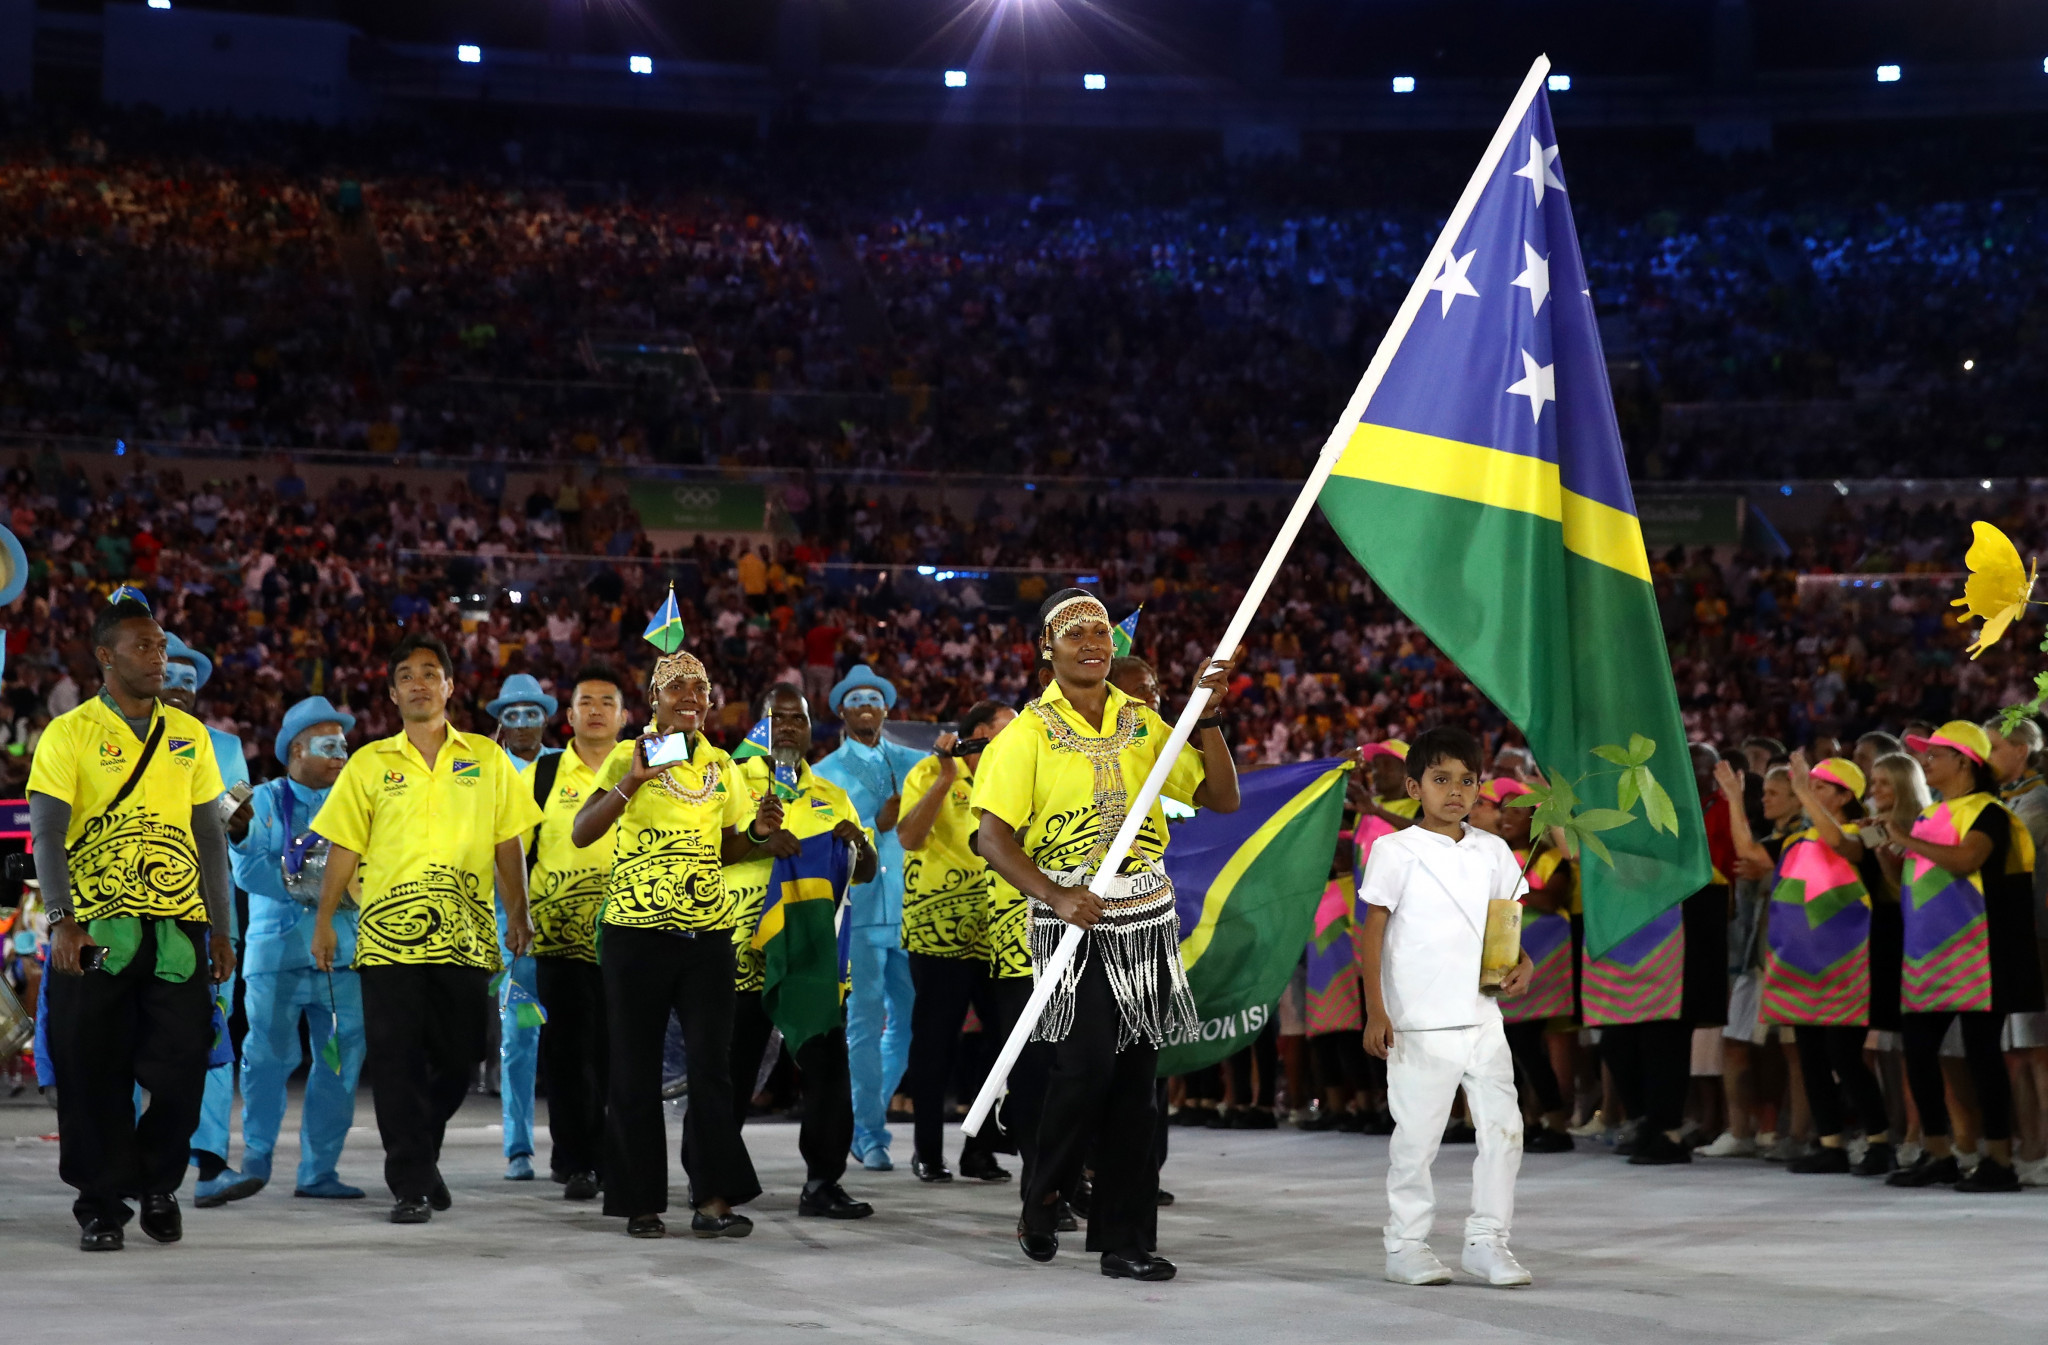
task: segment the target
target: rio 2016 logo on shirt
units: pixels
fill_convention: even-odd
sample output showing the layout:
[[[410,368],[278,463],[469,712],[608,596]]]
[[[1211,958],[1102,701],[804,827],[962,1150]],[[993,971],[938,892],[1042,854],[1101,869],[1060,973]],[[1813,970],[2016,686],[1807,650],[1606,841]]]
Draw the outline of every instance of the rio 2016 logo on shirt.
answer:
[[[571,785],[562,785],[557,793],[557,800],[562,802],[571,803],[577,802],[581,796],[580,791]]]
[[[113,767],[119,765],[125,756],[123,750],[118,744],[104,741],[100,744],[99,753],[100,761],[103,766]]]
[[[478,761],[469,759],[455,759],[452,764],[454,778],[459,782],[472,785],[481,780],[481,766]]]
[[[166,745],[173,759],[196,763],[196,743],[194,739],[175,738],[166,740]]]
[[[386,793],[393,793],[405,788],[409,779],[404,772],[397,770],[387,770],[382,778]]]

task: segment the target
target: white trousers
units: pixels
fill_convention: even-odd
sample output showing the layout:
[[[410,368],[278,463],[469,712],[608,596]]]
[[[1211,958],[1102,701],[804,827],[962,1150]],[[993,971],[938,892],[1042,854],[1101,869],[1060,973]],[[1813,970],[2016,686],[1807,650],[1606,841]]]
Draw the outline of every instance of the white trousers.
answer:
[[[1500,1021],[1483,1025],[1423,1031],[1395,1031],[1388,1061],[1388,1105],[1397,1126],[1389,1144],[1388,1196],[1389,1212],[1383,1239],[1389,1253],[1426,1239],[1432,1227],[1435,1204],[1431,1171],[1458,1088],[1464,1086],[1477,1136],[1473,1172],[1473,1211],[1466,1223],[1466,1239],[1506,1239],[1512,1219],[1515,1182],[1523,1151],[1523,1123],[1514,1081],[1512,1058]]]

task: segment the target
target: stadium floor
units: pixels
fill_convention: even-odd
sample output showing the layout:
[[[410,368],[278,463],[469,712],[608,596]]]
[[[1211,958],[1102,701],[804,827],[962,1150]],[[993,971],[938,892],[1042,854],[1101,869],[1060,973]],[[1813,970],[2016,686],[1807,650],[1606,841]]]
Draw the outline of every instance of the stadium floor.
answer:
[[[1026,1263],[1012,1240],[1014,1186],[921,1186],[907,1170],[852,1176],[850,1191],[879,1205],[875,1218],[850,1225],[795,1217],[800,1172],[793,1123],[751,1123],[747,1133],[767,1191],[750,1209],[759,1227],[746,1242],[632,1241],[593,1208],[566,1206],[552,1182],[504,1183],[492,1103],[476,1098],[457,1121],[443,1163],[456,1206],[424,1228],[387,1225],[374,1132],[353,1136],[342,1174],[374,1195],[343,1207],[292,1199],[287,1185],[216,1211],[186,1210],[186,1241],[160,1248],[131,1225],[128,1251],[110,1257],[79,1254],[53,1144],[35,1138],[54,1114],[26,1096],[0,1108],[0,1229],[13,1323],[34,1340],[528,1340],[820,1342],[1290,1342],[1353,1340],[1647,1342],[2038,1340],[2048,1296],[2038,1257],[2048,1234],[2048,1190],[2007,1197],[1893,1191],[1843,1177],[1796,1178],[1757,1161],[1632,1169],[1606,1152],[1531,1157],[1524,1167],[1515,1247],[1538,1281],[1531,1290],[1393,1287],[1378,1278],[1385,1140],[1328,1134],[1175,1130],[1165,1181],[1180,1203],[1161,1213],[1162,1250],[1181,1264],[1179,1281],[1159,1286],[1104,1280],[1078,1243],[1047,1267]],[[1460,1211],[1469,1187],[1454,1150],[1438,1181],[1445,1208]],[[1439,1253],[1455,1261],[1456,1224],[1440,1219]]]

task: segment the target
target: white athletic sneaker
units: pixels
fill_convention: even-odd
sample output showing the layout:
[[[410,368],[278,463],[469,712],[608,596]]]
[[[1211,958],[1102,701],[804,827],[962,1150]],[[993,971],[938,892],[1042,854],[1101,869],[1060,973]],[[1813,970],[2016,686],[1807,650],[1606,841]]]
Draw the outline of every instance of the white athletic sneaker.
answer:
[[[1608,1128],[1605,1118],[1599,1110],[1595,1110],[1583,1124],[1568,1128],[1568,1133],[1579,1138],[1592,1138],[1604,1134]]]
[[[1384,1277],[1389,1282],[1410,1285],[1438,1285],[1450,1282],[1453,1274],[1435,1255],[1426,1243],[1417,1242],[1403,1245],[1399,1250],[1387,1252]]]
[[[2014,1166],[2022,1186],[2040,1187],[2048,1184],[2048,1157],[2036,1160],[2019,1162]]]
[[[1724,1132],[1711,1143],[1695,1150],[1695,1156],[1705,1158],[1754,1157],[1758,1151],[1757,1140],[1737,1137],[1731,1132]]]
[[[1493,1286],[1506,1287],[1528,1286],[1533,1283],[1533,1277],[1515,1258],[1503,1240],[1467,1240],[1461,1259],[1462,1268],[1468,1273],[1483,1279]]]

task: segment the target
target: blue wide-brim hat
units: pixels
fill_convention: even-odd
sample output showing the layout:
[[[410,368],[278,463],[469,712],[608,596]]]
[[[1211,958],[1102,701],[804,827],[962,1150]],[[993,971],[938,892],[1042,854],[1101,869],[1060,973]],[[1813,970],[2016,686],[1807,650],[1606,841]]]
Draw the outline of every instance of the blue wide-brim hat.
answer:
[[[340,724],[345,733],[353,730],[357,721],[351,713],[335,707],[325,696],[314,696],[302,700],[291,707],[284,716],[275,741],[274,753],[281,764],[289,765],[290,745],[300,734],[317,725],[332,722]]]
[[[190,646],[176,635],[166,631],[166,660],[190,663],[195,668],[199,687],[203,688],[212,677],[214,666],[211,659]]]
[[[883,696],[886,708],[893,709],[897,701],[897,692],[891,683],[873,671],[869,665],[863,663],[855,667],[830,690],[828,704],[834,715],[838,715],[843,698],[851,691],[865,687],[879,690]]]
[[[543,690],[537,679],[528,674],[516,674],[504,680],[498,697],[487,704],[486,711],[496,720],[504,709],[514,705],[529,704],[540,706],[548,717],[552,717],[558,709],[558,700]]]

